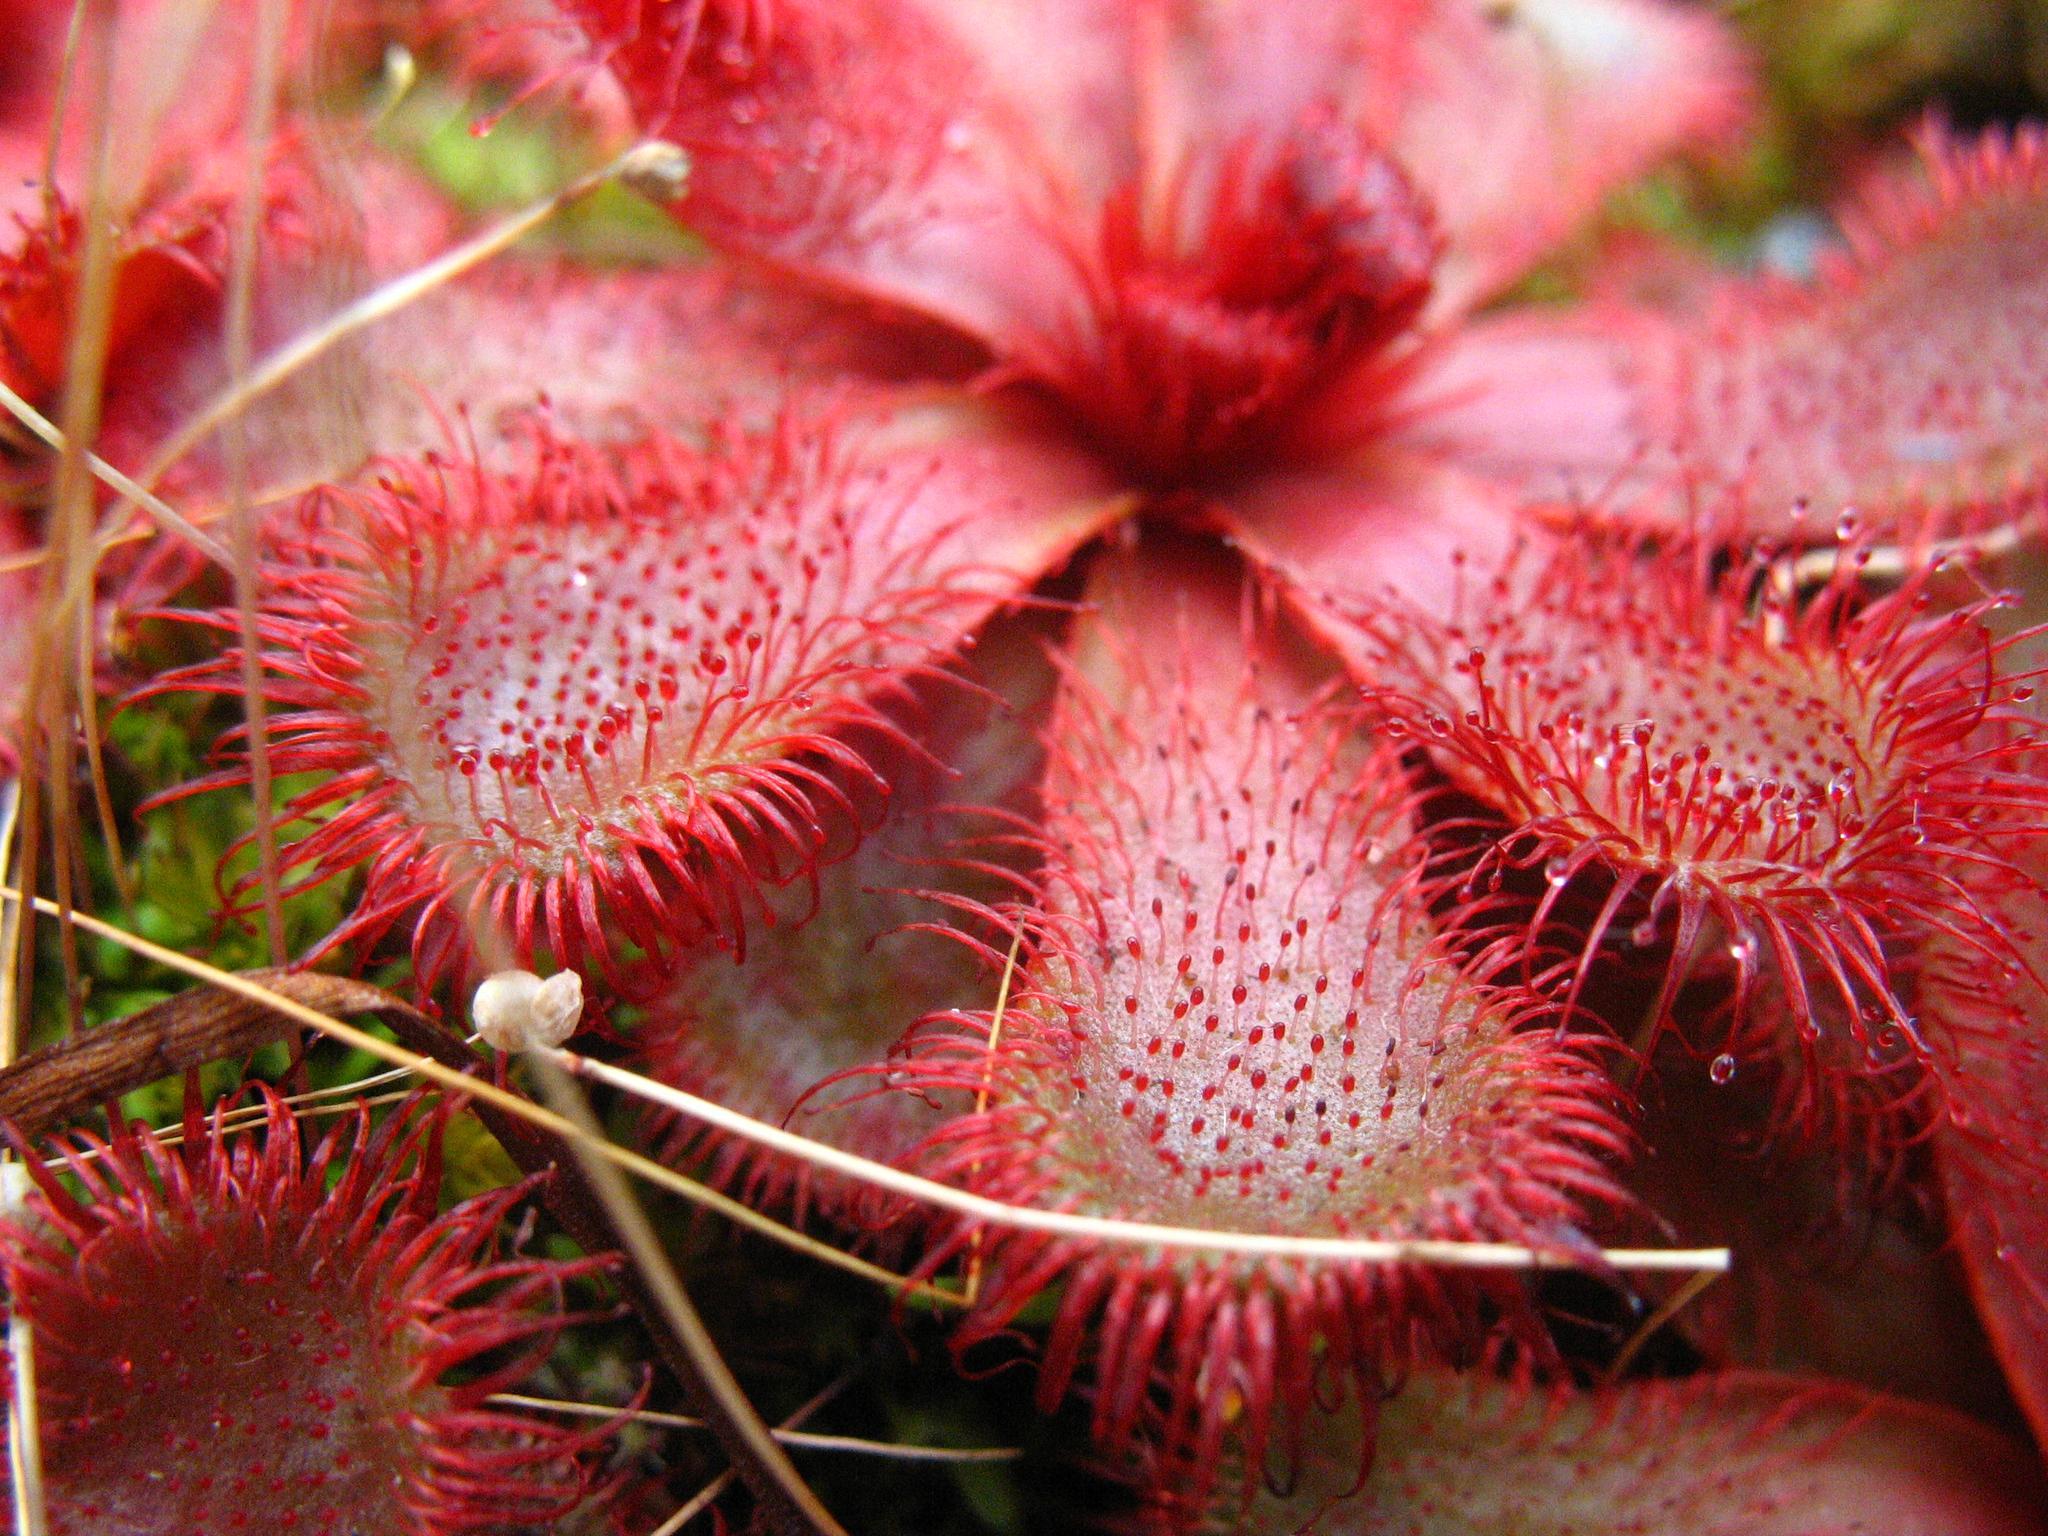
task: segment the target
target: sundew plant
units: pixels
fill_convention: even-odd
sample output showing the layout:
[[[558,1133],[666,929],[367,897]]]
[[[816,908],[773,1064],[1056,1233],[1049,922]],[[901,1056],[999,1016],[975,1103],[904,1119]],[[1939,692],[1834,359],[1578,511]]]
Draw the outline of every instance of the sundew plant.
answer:
[[[2028,121],[2030,10],[1967,0],[319,0],[10,0],[0,15],[0,1265],[9,1513],[21,1536],[1122,1532],[1265,1536],[2040,1536],[2048,1507],[2048,628],[2048,128]]]

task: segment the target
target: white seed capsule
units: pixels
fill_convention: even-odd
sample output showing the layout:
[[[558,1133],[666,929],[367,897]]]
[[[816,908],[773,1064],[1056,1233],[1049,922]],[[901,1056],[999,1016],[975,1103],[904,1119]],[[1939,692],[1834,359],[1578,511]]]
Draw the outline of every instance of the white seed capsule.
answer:
[[[563,970],[542,982],[532,1002],[535,1043],[550,1047],[559,1046],[573,1034],[580,1020],[584,1004],[583,986],[579,972]]]
[[[9,1157],[0,1163],[0,1216],[11,1219],[21,1216],[31,1184],[25,1166]]]
[[[488,1045],[505,1052],[559,1046],[573,1034],[582,1014],[583,992],[580,974],[566,970],[544,980],[531,971],[511,970],[494,973],[478,986],[472,1004],[472,1024]]]
[[[660,206],[669,206],[681,201],[687,188],[690,170],[689,157],[679,146],[666,141],[650,140],[634,146],[618,164],[617,179],[630,190]]]

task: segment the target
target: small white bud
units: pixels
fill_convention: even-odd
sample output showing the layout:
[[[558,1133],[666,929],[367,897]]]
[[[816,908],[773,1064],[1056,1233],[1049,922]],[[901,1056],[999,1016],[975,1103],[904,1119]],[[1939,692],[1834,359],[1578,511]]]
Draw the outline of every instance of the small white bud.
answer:
[[[678,146],[663,140],[649,140],[635,146],[618,162],[617,179],[630,190],[657,205],[665,206],[680,202],[687,188],[690,170],[689,156]]]
[[[0,1162],[0,1217],[15,1218],[22,1213],[31,1184],[26,1168],[11,1157]]]
[[[529,971],[509,970],[492,974],[477,987],[472,1004],[472,1023],[485,1042],[499,1050],[522,1049],[531,1025],[533,1000],[541,985],[541,978]]]
[[[561,971],[543,981],[533,999],[533,1031],[536,1042],[549,1047],[561,1045],[573,1034],[580,1021],[584,1004],[583,986],[579,972]]]
[[[496,972],[478,986],[472,1004],[472,1023],[486,1043],[504,1052],[559,1046],[573,1034],[583,1011],[583,989],[579,973],[563,971],[545,980],[525,969]]]

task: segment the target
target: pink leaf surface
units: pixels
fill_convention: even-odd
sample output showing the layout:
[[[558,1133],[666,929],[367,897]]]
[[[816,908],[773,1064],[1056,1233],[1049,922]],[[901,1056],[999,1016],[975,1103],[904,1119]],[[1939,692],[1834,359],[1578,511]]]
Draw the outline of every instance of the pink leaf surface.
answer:
[[[1368,694],[1468,792],[1499,809],[1505,821],[1495,855],[1521,867],[1544,866],[1556,891],[1588,868],[1609,870],[1620,883],[1585,943],[1588,960],[1623,911],[1652,944],[1666,915],[1675,923],[1677,959],[1656,1009],[1661,1017],[1699,947],[1735,954],[1738,1017],[1761,973],[1773,974],[1810,1047],[1833,1003],[1856,1048],[1845,1070],[1886,1075],[1906,1057],[1929,1060],[1891,971],[1887,946],[1938,931],[1958,935],[1994,956],[2011,945],[1957,882],[2040,832],[2048,788],[2022,770],[2036,736],[2014,704],[2029,690],[2001,671],[1982,605],[1934,613],[1925,573],[1895,593],[1865,601],[1847,559],[1830,587],[1803,605],[1748,594],[1745,574],[1710,577],[1697,550],[1570,552],[1514,565],[1443,615],[1394,603],[1362,616],[1381,644]]]
[[[961,1117],[932,1140],[935,1166],[998,1198],[1146,1221],[1303,1235],[1497,1237],[1571,1244],[1581,1206],[1613,1198],[1601,1158],[1622,1145],[1591,1060],[1550,1030],[1518,1028],[1539,1012],[1524,995],[1480,987],[1433,945],[1411,842],[1413,803],[1395,761],[1319,697],[1329,665],[1247,607],[1237,572],[1215,558],[1142,548],[1100,562],[1050,729],[1041,892],[1023,913],[1030,946],[996,1052],[978,1037],[923,1052],[911,1083],[989,1092],[987,1111]],[[995,1333],[1056,1274],[1068,1281],[1041,1382],[1042,1402],[1062,1396],[1086,1341],[1097,1359],[1096,1435],[1114,1444],[1130,1433],[1151,1382],[1170,1383],[1171,1441],[1215,1452],[1243,1396],[1242,1437],[1256,1460],[1272,1427],[1303,1415],[1320,1371],[1348,1373],[1363,1386],[1439,1329],[1463,1336],[1479,1291],[1512,1313],[1518,1281],[1372,1267],[1185,1257],[996,1233],[990,1238],[988,1287],[965,1337]]]
[[[23,1206],[0,1219],[0,1269],[11,1313],[34,1327],[42,1455],[52,1536],[219,1536],[247,1529],[252,1496],[281,1528],[329,1536],[371,1530],[435,1533],[553,1522],[588,1491],[576,1454],[611,1434],[573,1431],[490,1403],[491,1395],[525,1377],[565,1324],[564,1286],[603,1268],[603,1260],[551,1261],[504,1253],[498,1230],[524,1189],[493,1189],[440,1212],[442,1118],[417,1099],[371,1131],[365,1110],[308,1151],[287,1108],[269,1096],[264,1134],[226,1132],[223,1102],[209,1121],[195,1101],[182,1147],[125,1123],[109,1143],[83,1134],[58,1145]]]
[[[505,471],[434,461],[388,463],[365,490],[315,495],[280,532],[265,580],[275,764],[338,774],[298,809],[353,802],[292,846],[286,865],[320,877],[369,859],[371,887],[348,930],[369,939],[423,906],[414,944],[449,942],[428,917],[480,922],[524,958],[543,937],[552,954],[607,960],[609,925],[656,953],[709,926],[736,941],[748,895],[824,857],[841,775],[880,785],[858,741],[900,735],[876,707],[1113,516],[1091,472],[970,402],[926,402],[878,419],[792,406],[767,425],[711,424],[701,445],[662,435],[613,449],[541,438],[530,467]],[[240,691],[232,659],[158,684]]]
[[[1454,318],[1544,254],[1624,179],[1730,122],[1740,97],[1737,59],[1717,23],[1650,0],[1233,5],[1190,2],[1155,8],[1066,0],[1057,8],[942,6],[934,0],[866,0],[840,5],[571,0],[562,10],[637,104],[646,132],[670,135],[692,153],[694,172],[677,215],[730,252],[947,321],[987,345],[1003,383],[1032,382],[1062,397],[1084,432],[1148,482],[1181,480],[1268,451],[1287,415],[1400,334],[1431,299],[1440,318]]]
[[[1436,301],[1440,313],[1460,313],[1510,283],[1588,217],[1608,193],[1685,145],[1710,139],[1733,127],[1743,113],[1743,65],[1726,32],[1712,18],[1653,0],[1520,0],[1495,6],[1472,0],[1291,0],[1274,5],[1192,5],[1204,57],[1186,110],[1190,119],[1218,133],[1286,123],[1317,103],[1332,102],[1385,146],[1432,200],[1450,246]]]
[[[1843,214],[1850,250],[1831,259],[1810,288],[1778,282],[1732,285],[1703,323],[1638,331],[1618,362],[1640,392],[1646,514],[1666,523],[1692,516],[1728,520],[1754,535],[1827,537],[1845,511],[1867,528],[1942,534],[2033,515],[2048,471],[2040,446],[2048,424],[2039,341],[2048,323],[2048,143],[2037,128],[1963,141],[1931,132],[1923,138],[1921,173],[1895,178]]]
[[[523,462],[534,417],[543,418],[554,433],[591,443],[623,443],[653,430],[693,434],[707,421],[727,415],[758,424],[771,420],[793,389],[824,386],[835,394],[891,409],[887,386],[895,378],[948,371],[955,358],[921,333],[860,326],[829,303],[746,282],[722,267],[686,262],[650,270],[594,270],[564,262],[505,258],[390,318],[376,332],[362,436],[389,456],[473,443],[491,463]]]
[[[1522,507],[1576,519],[1608,509],[1643,469],[1645,450],[1639,395],[1618,367],[1614,333],[1599,311],[1523,309],[1478,318],[1425,346],[1394,401],[1367,403],[1394,416],[1383,429],[1393,445],[1498,484]]]
[[[1390,449],[1360,454],[1354,461],[1270,472],[1238,486],[1212,513],[1224,533],[1284,586],[1304,621],[1365,677],[1377,660],[1357,621],[1362,612],[1409,606],[1422,613],[1445,613],[1492,579],[1519,546],[1543,537],[1540,527],[1526,522],[1510,490],[1440,459]]]
[[[2048,1446],[2048,1220],[2040,1195],[2048,1160],[2048,1001],[2040,979],[2048,973],[2048,932],[2029,887],[1994,893],[1994,909],[2006,920],[2017,948],[2012,961],[1995,967],[1957,945],[1940,946],[1928,960],[1921,998],[1932,1023],[1941,1030],[1957,1106],[1937,1131],[1933,1144],[1957,1247],[1971,1280],[1982,1321],[2004,1364],[2007,1381],[2043,1446]],[[2039,870],[2038,856],[2026,867]]]
[[[678,142],[691,155],[692,175],[679,214],[716,243],[826,283],[941,318],[985,339],[1008,334],[1034,309],[1073,299],[1074,273],[1047,236],[1070,194],[1020,106],[1008,98],[990,63],[927,9],[906,0],[813,0],[767,5],[741,0],[674,5],[658,0],[561,0],[561,9],[623,85],[645,133]]]
[[[1357,1472],[1355,1425],[1332,1433],[1328,1460],[1288,1506],[1259,1508],[1239,1525],[1220,1518],[1216,1530],[1292,1532],[1308,1519],[1319,1536],[2033,1536],[2045,1529],[2039,1469],[2020,1447],[1960,1414],[1799,1377],[1739,1372],[1588,1393],[1545,1390],[1438,1373],[1419,1373],[1381,1410],[1375,1462],[1364,1490],[1352,1498],[1337,1497]]]
[[[754,933],[743,956],[709,943],[678,955],[674,975],[651,999],[634,1038],[653,1075],[690,1091],[879,1160],[896,1161],[937,1124],[939,1100],[890,1090],[885,1068],[894,1050],[926,1019],[954,1020],[991,1005],[1000,987],[1007,933],[996,909],[1026,885],[1029,847],[1021,833],[1041,813],[1036,789],[1044,761],[1036,739],[1052,689],[1049,615],[1031,612],[993,621],[953,668],[929,680],[898,708],[919,743],[886,763],[887,813],[856,805],[855,823],[880,822],[849,857],[772,897],[777,920]],[[819,1204],[842,1216],[857,1204],[853,1191],[738,1143],[718,1144],[713,1166],[721,1180],[744,1187],[755,1203]],[[705,1141],[693,1126],[664,1121],[659,1144],[678,1160]],[[874,799],[874,791],[848,786],[855,801]],[[969,1100],[954,1094],[950,1109],[957,1114]]]
[[[1100,199],[1136,173],[1140,140],[1139,119],[1143,90],[1139,65],[1152,21],[1145,8],[1120,0],[909,0],[909,5],[961,40],[980,68],[1031,125],[1038,149],[1055,171],[1058,184],[1074,189],[1085,202]]]

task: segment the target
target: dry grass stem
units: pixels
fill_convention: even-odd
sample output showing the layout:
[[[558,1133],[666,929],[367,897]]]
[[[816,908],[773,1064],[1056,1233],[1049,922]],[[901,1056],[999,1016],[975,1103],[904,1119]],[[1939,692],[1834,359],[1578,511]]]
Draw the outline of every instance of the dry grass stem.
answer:
[[[992,1012],[984,1071],[975,1099],[975,1114],[985,1114],[993,1083],[994,1064],[1023,938],[1021,925],[1014,935],[1006,957],[995,1006]],[[984,1269],[984,1245],[982,1232],[977,1229],[971,1240],[963,1290],[966,1303],[971,1306],[979,1299]],[[979,1174],[979,1162],[971,1165],[971,1173]]]
[[[1603,1384],[1617,1383],[1651,1338],[1704,1292],[1720,1275],[1715,1271],[1703,1270],[1689,1277],[1662,1303],[1645,1318],[1603,1374]]]
[[[169,968],[263,1004],[346,1045],[429,1080],[447,1090],[481,1100],[574,1143],[584,1136],[577,1126],[523,1096],[448,1067],[332,1017],[262,985],[149,941],[87,914],[71,912],[67,919],[81,930],[108,939]],[[916,1300],[954,1309],[963,1304],[958,1292],[888,1270],[771,1220],[740,1202],[630,1150],[600,1138],[592,1150],[628,1172],[785,1247]],[[35,898],[34,908],[44,916],[59,917],[59,905],[45,898]],[[20,890],[0,885],[0,902],[19,903]]]
[[[716,1502],[736,1479],[737,1473],[729,1468],[708,1484],[651,1532],[648,1536],[675,1536],[699,1514]],[[850,1378],[842,1378],[823,1389],[775,1427],[784,1432],[798,1427],[826,1405],[842,1391]]]
[[[643,1076],[564,1050],[542,1053],[572,1073],[687,1116],[696,1121],[857,1181],[992,1225],[1133,1246],[1306,1260],[1434,1265],[1453,1268],[1572,1269],[1585,1265],[1586,1256],[1507,1243],[1416,1239],[1361,1239],[1298,1237],[1169,1226],[1009,1205],[922,1177],[791,1133]],[[1642,1271],[1726,1271],[1731,1260],[1728,1248],[1598,1250],[1600,1262],[1613,1269]]]
[[[577,1082],[549,1063],[545,1051],[528,1052],[529,1061],[554,1112],[582,1132],[571,1144],[631,1261],[660,1307],[661,1315],[695,1371],[694,1392],[719,1416],[718,1435],[729,1456],[746,1462],[749,1486],[778,1528],[804,1526],[822,1536],[845,1536],[845,1532],[802,1478],[748,1399],[686,1291],[659,1238],[619,1169],[592,1149],[606,1140]]]
[[[171,467],[220,427],[352,335],[398,313],[440,287],[498,255],[566,209],[644,162],[651,145],[642,143],[416,269],[384,283],[256,363],[239,383],[232,384],[205,406],[157,450],[139,481],[144,488],[153,487]],[[125,498],[108,514],[115,519],[125,516],[132,506]]]
[[[905,1445],[848,1436],[819,1434],[777,1427],[769,1432],[779,1443],[793,1448],[854,1453],[895,1460],[946,1463],[981,1463],[1013,1461],[1022,1458],[1023,1449],[1010,1447],[975,1448]],[[702,1430],[708,1427],[701,1420],[688,1416],[641,1409],[620,1408],[511,1393],[498,1393],[488,1400],[495,1404],[595,1419],[622,1419],[649,1426],[685,1430]]]
[[[536,1052],[568,1071],[848,1178],[993,1225],[1140,1246],[1312,1260],[1417,1264],[1464,1268],[1573,1269],[1588,1261],[1584,1256],[1512,1244],[1439,1240],[1306,1238],[1176,1227],[1006,1205],[805,1138],[641,1076],[570,1051]],[[487,1101],[634,1173],[848,1271],[904,1287],[908,1296],[954,1306],[964,1304],[959,1293],[898,1276],[769,1222],[747,1208],[603,1138],[591,1138],[566,1119],[511,1091],[443,1066],[245,979],[135,936],[90,915],[73,912],[67,921],[175,969],[270,1006],[346,1044],[470,1097]],[[1694,1249],[1618,1248],[1597,1250],[1599,1262],[1616,1270],[1726,1272],[1731,1254],[1725,1246]],[[59,917],[57,904],[37,897],[37,911]],[[0,886],[0,900],[20,901],[19,890]]]
[[[34,1342],[31,1326],[17,1311],[9,1314],[6,1336],[11,1378],[7,1417],[8,1467],[12,1495],[13,1527],[18,1536],[46,1536],[47,1527],[41,1457],[40,1421],[38,1416]],[[0,1207],[10,1206],[19,1199],[25,1183],[24,1169],[11,1158],[0,1159]]]
[[[84,456],[91,473],[102,483],[146,512],[161,531],[183,540],[225,569],[231,564],[230,551],[203,528],[98,455],[89,452]],[[63,433],[42,413],[5,383],[0,382],[0,405],[51,450],[62,453],[67,443]],[[51,558],[49,551],[35,551],[0,562],[0,572],[10,572],[46,562]],[[101,537],[95,553],[102,554],[113,545],[149,536],[146,529],[137,529],[116,537]]]
[[[257,607],[260,524],[248,499],[248,435],[245,417],[237,412],[223,423],[234,595],[241,631],[241,662],[254,835],[258,856],[264,934],[272,967],[286,962],[282,895]],[[253,68],[244,124],[244,178],[234,215],[224,337],[230,396],[243,393],[252,362],[255,278],[260,246],[263,176],[275,134],[279,63],[285,16],[281,0],[259,0],[256,10]]]

